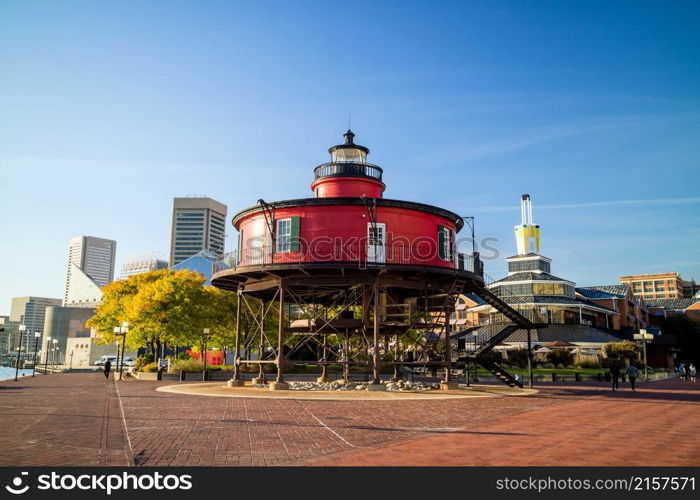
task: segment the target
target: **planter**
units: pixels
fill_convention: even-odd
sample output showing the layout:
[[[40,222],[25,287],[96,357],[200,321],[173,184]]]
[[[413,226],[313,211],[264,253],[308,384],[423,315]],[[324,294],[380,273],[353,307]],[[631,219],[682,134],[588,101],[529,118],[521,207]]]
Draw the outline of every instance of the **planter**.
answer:
[[[141,380],[156,381],[158,380],[158,373],[156,372],[138,372],[137,375],[137,379],[141,381]]]

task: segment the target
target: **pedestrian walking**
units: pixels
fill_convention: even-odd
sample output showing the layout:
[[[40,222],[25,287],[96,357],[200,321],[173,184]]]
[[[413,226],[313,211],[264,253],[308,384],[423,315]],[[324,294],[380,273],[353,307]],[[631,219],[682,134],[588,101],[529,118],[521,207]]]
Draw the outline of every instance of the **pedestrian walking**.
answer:
[[[692,382],[696,382],[696,368],[694,364],[692,363],[690,363],[688,370],[690,378]]]
[[[639,372],[637,368],[632,364],[631,364],[627,367],[626,373],[628,377],[633,391],[636,391],[635,386],[636,379],[638,378],[639,374]]]
[[[679,378],[684,381],[686,373],[685,372],[685,365],[681,363],[678,367],[678,370]]]
[[[619,390],[619,385],[620,369],[616,362],[613,363],[610,369],[610,373],[612,382],[612,390],[614,391]]]
[[[108,359],[105,363],[104,368],[104,375],[106,379],[109,379],[109,377],[111,369],[111,363]]]

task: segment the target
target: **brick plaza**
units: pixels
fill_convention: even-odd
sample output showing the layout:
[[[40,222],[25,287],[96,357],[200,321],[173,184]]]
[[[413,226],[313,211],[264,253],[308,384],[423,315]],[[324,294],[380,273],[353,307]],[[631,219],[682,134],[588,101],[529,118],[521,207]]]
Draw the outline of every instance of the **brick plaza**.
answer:
[[[700,385],[675,379],[641,384],[639,391],[613,393],[603,384],[582,386],[544,385],[533,396],[421,400],[310,400],[199,396],[156,391],[157,387],[173,382],[106,381],[101,374],[54,374],[0,382],[0,415],[4,430],[0,436],[0,465],[33,466],[93,465],[140,466],[385,465],[700,465]]]

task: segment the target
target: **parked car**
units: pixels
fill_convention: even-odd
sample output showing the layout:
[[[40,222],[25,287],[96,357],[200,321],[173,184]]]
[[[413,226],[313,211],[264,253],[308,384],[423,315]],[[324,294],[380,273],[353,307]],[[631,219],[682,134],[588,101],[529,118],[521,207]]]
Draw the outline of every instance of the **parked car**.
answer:
[[[105,364],[108,359],[113,366],[116,364],[117,357],[114,355],[104,355],[99,359],[94,362],[94,365],[99,366],[104,366]]]
[[[133,357],[125,357],[123,361],[124,362],[124,366],[134,366],[135,364],[135,358]]]

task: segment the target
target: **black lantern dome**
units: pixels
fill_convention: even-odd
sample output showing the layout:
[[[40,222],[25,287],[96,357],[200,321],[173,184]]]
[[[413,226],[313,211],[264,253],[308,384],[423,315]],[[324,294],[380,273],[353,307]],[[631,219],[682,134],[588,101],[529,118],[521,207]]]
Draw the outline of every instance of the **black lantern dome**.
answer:
[[[354,133],[349,129],[342,135],[346,138],[344,144],[333,146],[329,148],[329,152],[331,155],[331,163],[366,163],[369,149],[363,146],[354,144]]]

